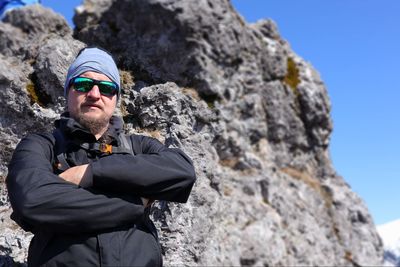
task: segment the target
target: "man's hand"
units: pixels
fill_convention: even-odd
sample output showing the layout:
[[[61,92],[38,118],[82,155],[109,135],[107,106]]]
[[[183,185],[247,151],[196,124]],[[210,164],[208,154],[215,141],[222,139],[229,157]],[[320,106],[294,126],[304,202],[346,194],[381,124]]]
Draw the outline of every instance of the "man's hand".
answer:
[[[58,175],[61,177],[61,178],[69,182],[73,183],[77,185],[80,185],[84,179],[89,177],[92,175],[91,170],[91,168],[88,168],[89,164],[84,164],[86,165],[81,165],[73,167],[70,168]]]

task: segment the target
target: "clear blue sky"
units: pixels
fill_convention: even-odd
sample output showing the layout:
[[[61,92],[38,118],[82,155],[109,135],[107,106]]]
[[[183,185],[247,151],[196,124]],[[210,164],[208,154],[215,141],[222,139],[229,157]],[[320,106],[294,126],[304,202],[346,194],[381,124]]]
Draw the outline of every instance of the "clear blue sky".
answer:
[[[233,4],[249,23],[262,18],[271,18],[276,22],[282,37],[288,41],[295,52],[313,65],[319,72],[327,87],[332,105],[332,114],[334,129],[331,139],[330,150],[334,165],[337,171],[365,201],[377,225],[400,218],[400,196],[398,192],[400,188],[400,144],[399,140],[400,126],[400,87],[398,83],[400,76],[400,1],[396,0],[305,0],[301,1],[291,0],[233,0]]]
[[[400,126],[400,90],[398,82],[400,78],[400,0],[335,0],[331,1],[315,0],[272,0],[232,0],[233,5],[244,18],[251,23],[264,18],[271,18],[277,23],[281,36],[289,42],[293,50],[316,68],[327,86],[332,105],[332,116],[334,123],[334,129],[331,139],[330,152],[337,171],[365,201],[376,223],[380,224],[400,218],[399,210],[400,196],[397,192],[400,187],[400,144],[399,140]],[[61,1],[57,0],[42,0],[42,4],[62,13],[72,26],[73,8],[80,4],[80,0]]]

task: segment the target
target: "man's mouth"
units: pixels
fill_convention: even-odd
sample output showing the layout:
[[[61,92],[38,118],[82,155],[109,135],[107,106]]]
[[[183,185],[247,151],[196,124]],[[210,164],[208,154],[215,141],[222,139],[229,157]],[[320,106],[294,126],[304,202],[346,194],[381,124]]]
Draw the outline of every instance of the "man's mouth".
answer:
[[[82,107],[91,108],[96,108],[101,109],[101,106],[94,103],[86,103],[82,105]]]

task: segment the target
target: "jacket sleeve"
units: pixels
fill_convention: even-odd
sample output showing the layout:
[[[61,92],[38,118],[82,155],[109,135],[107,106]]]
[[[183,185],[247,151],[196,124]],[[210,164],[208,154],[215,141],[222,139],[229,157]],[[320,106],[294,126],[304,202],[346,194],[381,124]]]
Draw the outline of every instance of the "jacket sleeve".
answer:
[[[93,174],[93,186],[96,188],[105,188],[116,191],[129,193],[152,199],[172,201],[184,203],[188,198],[196,178],[195,172],[192,162],[186,154],[179,149],[175,148],[168,148],[154,138],[142,136],[131,136],[131,142],[140,142],[143,153],[135,155],[121,154],[113,154],[99,159],[98,161],[91,163]]]
[[[45,135],[30,135],[20,141],[9,165],[9,171],[6,181],[9,197],[13,210],[12,218],[23,228],[33,232],[40,229],[44,229],[56,232],[73,233],[100,231],[104,231],[131,224],[142,218],[144,213],[144,208],[138,200],[136,204],[113,196],[91,192],[71,183],[67,182],[53,173],[52,161],[54,140]]]

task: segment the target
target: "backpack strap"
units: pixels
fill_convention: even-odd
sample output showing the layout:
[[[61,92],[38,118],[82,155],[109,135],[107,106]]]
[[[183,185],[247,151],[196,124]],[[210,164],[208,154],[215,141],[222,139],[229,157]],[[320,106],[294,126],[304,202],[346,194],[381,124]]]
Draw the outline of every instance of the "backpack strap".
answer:
[[[123,134],[119,134],[118,137],[120,144],[120,146],[114,146],[106,144],[94,143],[82,143],[78,145],[84,149],[90,151],[95,151],[103,153],[112,154],[128,154],[135,155],[135,153],[133,149],[132,148],[131,142],[128,141],[126,136]]]
[[[143,153],[141,145],[141,138],[139,135],[135,135],[127,136],[124,135],[123,137],[128,144],[129,142],[130,149],[134,155],[142,154]],[[126,139],[130,138],[129,139],[129,140]]]
[[[135,155],[136,154],[134,149],[133,148],[132,142],[127,140],[127,136],[124,134],[120,134],[119,137],[121,144],[121,148],[123,148],[130,151],[128,152],[133,155]]]
[[[55,139],[54,154],[55,155],[54,170],[59,173],[60,173],[70,168],[70,166],[66,160],[65,156],[66,144],[66,142],[63,134],[58,128],[53,131],[53,135]]]
[[[129,154],[133,155],[142,153],[141,150],[140,143],[134,138],[128,137],[124,134],[119,134],[118,137],[120,142],[120,146],[115,146],[107,145],[96,143],[83,143],[79,144],[82,148],[88,151],[96,151],[104,153],[115,154]],[[54,170],[56,173],[60,173],[70,168],[71,167],[67,161],[65,154],[68,143],[65,138],[62,132],[58,128],[53,131],[53,135],[55,139],[54,153],[55,157],[55,161],[53,165]]]

